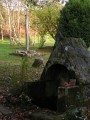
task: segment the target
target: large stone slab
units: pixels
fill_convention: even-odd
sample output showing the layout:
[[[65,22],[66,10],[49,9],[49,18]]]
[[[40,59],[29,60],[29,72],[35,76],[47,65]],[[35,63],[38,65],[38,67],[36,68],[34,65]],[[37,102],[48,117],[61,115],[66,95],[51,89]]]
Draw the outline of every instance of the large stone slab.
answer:
[[[8,109],[8,108],[1,104],[0,105],[0,112],[5,115],[9,115],[13,113]]]
[[[42,112],[38,112],[31,114],[30,119],[31,120],[63,120],[63,115],[56,114],[52,114],[44,112],[40,111]]]

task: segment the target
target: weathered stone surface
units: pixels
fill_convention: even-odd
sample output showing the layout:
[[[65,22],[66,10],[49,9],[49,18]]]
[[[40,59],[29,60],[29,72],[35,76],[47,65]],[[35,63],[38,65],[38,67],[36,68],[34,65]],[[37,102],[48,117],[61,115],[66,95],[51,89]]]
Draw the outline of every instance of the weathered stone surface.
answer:
[[[31,115],[30,118],[32,120],[54,120],[54,117],[52,116],[47,115],[43,113],[35,113]]]
[[[35,94],[32,92],[33,100],[41,102],[42,102],[44,106],[46,102],[47,106],[49,106],[49,105],[55,109],[63,109],[60,106],[65,103],[65,102],[61,100],[62,98],[59,99],[63,103],[60,102],[57,104],[58,101],[58,96],[61,95],[58,92],[58,88],[61,87],[68,87],[68,86],[72,88],[72,86],[78,86],[80,90],[80,91],[77,90],[74,95],[76,96],[76,92],[80,92],[82,95],[83,101],[86,101],[86,103],[90,103],[90,52],[88,51],[86,46],[84,42],[81,38],[64,38],[59,35],[61,34],[57,34],[56,37],[56,41],[52,52],[46,65],[39,81],[40,82],[34,83],[33,84],[31,88],[30,86],[30,91],[37,91],[35,93]],[[42,89],[42,85],[39,84],[44,83],[44,87]],[[72,91],[76,90],[76,88],[74,89],[73,87]],[[73,97],[70,97],[70,102],[72,98]],[[74,104],[75,101],[74,100],[72,104]],[[43,91],[43,93],[41,92],[39,91]],[[70,93],[72,96],[71,92],[71,90]],[[39,95],[39,100],[38,98]],[[68,89],[70,90],[72,89]],[[35,87],[36,86],[38,87]],[[63,110],[62,111],[63,113]]]
[[[81,38],[61,38],[59,34],[57,34],[56,37],[56,42],[53,50],[47,63],[43,72],[41,76],[41,80],[46,81],[56,81],[58,82],[54,85],[58,86],[56,87],[63,86],[65,82],[69,82],[72,83],[72,80],[76,81],[76,85],[83,86],[83,90],[81,87],[83,93],[83,97],[86,102],[87,100],[89,104],[90,102],[90,52],[88,51],[86,46],[84,42]]]
[[[13,113],[6,107],[1,104],[0,105],[0,112],[5,115],[9,115]]]
[[[54,48],[48,61],[41,77],[41,80],[47,80],[48,78],[47,76],[50,69],[52,67],[53,70],[56,64],[57,68],[55,68],[55,69],[59,69],[59,71],[58,73],[58,70],[57,70],[58,74],[60,74],[61,71],[60,70],[61,68],[62,70],[62,67],[60,68],[60,64],[61,66],[66,67],[67,72],[73,72],[70,74],[74,74],[74,76],[71,76],[77,80],[77,82],[85,84],[90,84],[90,52],[88,51],[86,46],[82,39],[78,38],[66,38],[60,39],[59,35],[57,34],[56,38],[56,42]],[[52,73],[50,74],[55,74],[56,71],[52,71]],[[57,77],[56,75],[55,77]],[[69,77],[70,79],[70,76]]]
[[[41,111],[41,112],[34,113],[30,116],[30,120],[62,120],[63,118],[63,116],[59,115],[55,115],[47,113]]]

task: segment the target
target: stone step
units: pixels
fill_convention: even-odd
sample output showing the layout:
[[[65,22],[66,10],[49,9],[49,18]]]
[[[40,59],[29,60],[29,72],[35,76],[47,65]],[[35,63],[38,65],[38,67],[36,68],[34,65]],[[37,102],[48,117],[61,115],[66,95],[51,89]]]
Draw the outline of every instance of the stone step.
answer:
[[[8,115],[12,114],[12,113],[8,108],[1,104],[0,105],[0,111],[2,114],[7,116]]]
[[[50,115],[52,114],[49,115],[48,113],[36,112],[38,113],[34,113],[30,116],[30,120],[61,120],[62,118],[62,116],[60,115]]]

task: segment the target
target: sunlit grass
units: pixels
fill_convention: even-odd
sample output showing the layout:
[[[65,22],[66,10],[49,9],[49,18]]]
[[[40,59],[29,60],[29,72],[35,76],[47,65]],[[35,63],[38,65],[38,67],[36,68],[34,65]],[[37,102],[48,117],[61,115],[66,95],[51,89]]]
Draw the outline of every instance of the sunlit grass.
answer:
[[[20,50],[25,50],[25,43],[20,46],[17,45],[11,46],[9,40],[7,39],[3,41],[0,40],[0,79],[1,81],[6,79],[6,81],[9,77],[10,76],[14,75],[12,74],[14,73],[17,77],[21,74],[20,73],[22,66],[24,57],[17,56],[11,55],[9,54],[11,53],[15,53],[15,51]],[[42,49],[38,49],[38,45],[39,47],[38,43],[33,46],[30,44],[30,48],[31,50],[35,50],[41,54],[40,56],[36,56],[28,58],[28,72],[27,70],[28,74],[27,72],[28,76],[28,80],[34,80],[39,78],[43,70],[43,68],[42,67],[38,68],[33,68],[32,65],[35,59],[36,58],[41,57],[39,58],[43,58],[44,62],[45,65],[50,55],[52,49],[51,49],[52,47],[50,46],[53,46],[54,42],[51,41],[51,44],[49,39],[48,37],[47,41]]]
[[[8,62],[6,63],[10,62],[8,63],[14,62],[12,63],[16,62],[15,63],[20,61],[21,58],[14,56],[10,55],[10,53],[12,53],[16,51],[17,50],[22,49],[22,47],[20,46],[10,46],[9,41],[7,40],[3,41],[0,41],[0,61],[3,62]]]
[[[15,45],[11,46],[9,40],[7,40],[1,41],[0,39],[0,61],[5,62],[7,62],[15,64],[15,63],[18,64],[21,60],[23,58],[15,56],[9,54],[16,52],[18,50],[25,50],[25,45],[20,45],[22,46]],[[48,55],[48,52],[51,52],[49,51],[48,50],[44,48],[43,50],[38,50],[38,46],[40,45],[36,44],[35,46],[32,46],[30,43],[30,49],[33,50],[31,49],[36,50],[37,50],[42,53],[44,53],[44,50],[45,50],[45,53],[46,51],[47,50],[47,52]],[[47,41],[45,43],[44,47],[47,46],[53,46],[54,42],[47,39]]]

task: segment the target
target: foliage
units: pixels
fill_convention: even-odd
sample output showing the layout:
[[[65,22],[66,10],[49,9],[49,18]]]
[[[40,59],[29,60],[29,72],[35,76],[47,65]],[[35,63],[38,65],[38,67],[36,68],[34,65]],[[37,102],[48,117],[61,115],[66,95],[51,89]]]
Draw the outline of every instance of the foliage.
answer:
[[[40,38],[40,43],[39,48],[42,48],[43,47],[46,40],[45,40],[44,36]]]
[[[23,57],[22,60],[22,62],[20,74],[20,80],[22,85],[24,85],[24,82],[27,81],[28,81],[28,71],[29,63],[28,59],[30,58],[27,57]]]
[[[17,72],[19,73],[15,72],[15,68],[11,77],[10,83],[11,87],[11,90],[13,94],[17,94],[17,95],[22,93],[24,89],[23,88],[25,81],[28,81],[28,65],[29,67],[28,63],[29,65],[28,58],[27,57],[23,57],[22,60],[21,69]],[[16,68],[16,70],[17,70],[17,69]]]
[[[63,35],[63,36],[68,37],[74,37],[83,38],[83,39],[88,47],[90,44],[90,13],[89,15],[90,9],[90,0],[70,0],[65,6],[62,10],[61,15],[59,22],[58,32],[59,31],[61,31]]]
[[[17,70],[17,68],[14,68],[13,73],[10,77],[9,82],[9,86],[10,92],[12,96],[18,97],[18,100],[17,100],[19,104],[23,105],[27,105],[27,104],[31,103],[31,100],[29,96],[27,96],[24,85],[26,80],[28,80],[28,59],[27,58],[23,58],[21,68],[19,65],[18,69],[20,70]]]
[[[32,21],[31,26],[31,28],[36,31],[37,31],[37,33],[41,36],[41,40],[42,42],[44,37],[47,33],[49,34],[53,37],[51,38],[54,38],[57,30],[59,15],[61,7],[62,8],[60,4],[56,2],[51,3],[53,4],[49,3],[46,4],[41,7],[37,8],[37,7],[31,11],[31,15],[34,17],[31,17],[31,23]]]
[[[31,100],[29,96],[27,96],[23,91],[20,96],[19,96],[21,104],[24,105],[31,103]]]
[[[36,11],[36,15],[38,19],[38,25],[40,25],[41,23],[41,25],[44,30],[43,29],[44,33],[49,33],[54,39],[55,36],[58,24],[59,13],[61,12],[59,12],[61,8],[60,4],[59,6],[57,2],[56,4],[55,2],[51,4],[48,4],[41,9],[40,9]]]
[[[12,76],[10,78],[9,82],[10,90],[13,95],[18,96],[22,93],[22,84],[20,83],[20,79],[19,75],[16,74],[16,70],[14,68]]]
[[[75,108],[71,107],[67,110],[65,118],[63,119],[68,120],[85,120],[85,116],[82,109],[80,108]]]
[[[9,41],[8,40],[4,41],[0,41],[0,52],[1,50],[0,55],[0,86],[2,81],[4,81],[2,82],[8,85],[11,86],[11,89],[14,94],[16,93],[17,94],[21,94],[22,92],[22,86],[25,80],[26,81],[37,80],[39,79],[43,69],[42,67],[38,68],[33,68],[32,66],[33,62],[37,56],[36,56],[29,58],[24,58],[17,56],[10,55],[10,53],[12,53],[13,51],[13,53],[17,50],[22,49],[20,50],[24,49],[23,46],[11,46],[9,45]],[[45,64],[50,54],[51,50],[52,49],[48,49],[44,48],[41,50],[39,49],[40,54],[41,52],[41,57],[43,57],[44,61]],[[37,49],[36,46],[30,48],[35,50]]]

